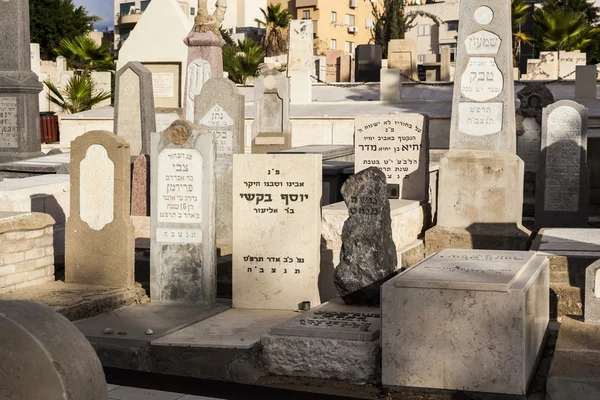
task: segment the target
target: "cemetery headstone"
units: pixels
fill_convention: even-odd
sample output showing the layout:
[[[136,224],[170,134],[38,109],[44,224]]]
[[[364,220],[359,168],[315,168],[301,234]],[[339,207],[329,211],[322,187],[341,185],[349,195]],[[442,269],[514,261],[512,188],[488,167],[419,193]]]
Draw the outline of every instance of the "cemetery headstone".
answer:
[[[130,217],[130,174],[131,162],[129,146],[123,138],[106,131],[90,131],[74,140],[71,145],[71,190],[70,195],[71,212],[66,224],[65,242],[65,282],[118,287],[134,287],[134,229]]]
[[[392,277],[396,269],[397,263],[396,245],[393,243],[389,201],[387,197],[386,176],[381,170],[374,166],[350,176],[342,188],[342,195],[349,211],[349,218],[345,221],[342,234],[342,247],[340,257],[340,263],[335,270],[334,281],[336,289],[346,304],[363,305],[377,305],[380,301],[380,287],[388,279]]]
[[[29,301],[0,301],[0,329],[2,336],[0,343],[0,357],[2,357],[2,372],[0,376],[0,383],[3,399],[104,399],[108,398],[107,385],[101,363],[94,349],[84,335],[66,318],[48,307]]]
[[[198,304],[213,304],[216,300],[215,193],[216,186],[215,175],[216,137],[187,121],[177,120],[168,129],[153,136],[151,158],[151,233],[150,288],[152,301],[158,303]]]
[[[190,63],[188,67],[187,78],[188,82],[184,107],[186,111],[185,119],[189,121],[194,121],[195,103],[195,99],[201,92],[204,85],[211,77],[211,65],[205,60],[201,59],[197,59]]]
[[[204,86],[196,104],[195,117],[195,122],[201,133],[207,133],[215,137],[216,143],[216,153],[215,178],[217,183],[216,202],[216,243],[222,249],[232,247],[232,237],[233,161],[233,154],[244,153],[244,137],[245,103],[244,96],[239,94],[239,90],[233,82],[226,78],[212,78]]]
[[[111,85],[111,72],[106,72],[104,71],[102,72],[95,71],[91,73],[92,80],[95,82],[97,90],[106,93],[110,94],[112,90]],[[111,99],[109,98],[97,104],[94,108],[98,108],[112,105],[111,104]]]
[[[456,77],[454,88],[449,150],[440,160],[439,197],[445,200],[438,204],[437,226],[426,232],[426,252],[430,254],[445,248],[494,248],[518,250],[529,248],[531,233],[522,226],[524,164],[516,154],[516,135],[511,37],[510,12],[504,1],[492,0],[485,3],[481,0],[474,3],[464,2],[460,3],[460,21],[457,44]]]
[[[312,154],[272,155],[250,155],[234,154],[233,197],[233,308],[298,310],[299,303],[309,301],[311,308],[319,304],[318,280],[319,272],[321,230],[320,205],[322,186],[322,166],[321,156]]]
[[[355,69],[356,73],[355,80],[357,82],[380,82],[380,74],[382,59],[382,48],[378,45],[360,45],[356,47],[355,54]]]
[[[388,69],[400,69],[404,75],[409,77],[414,80],[418,80],[416,41],[409,39],[394,39],[389,42],[388,47]]]
[[[576,66],[575,96],[575,99],[589,100],[593,100],[597,98],[597,65],[584,65],[582,66]]]
[[[313,58],[313,24],[312,20],[292,20],[289,25],[288,34],[288,41],[289,45],[287,65],[287,75],[290,80],[290,97],[292,103],[310,103],[312,100],[312,84],[311,75],[314,69]]]
[[[585,66],[587,62],[587,57],[586,53],[581,53],[577,51],[570,52],[564,51],[559,51],[559,76],[565,80],[571,81],[575,80],[575,74],[577,66]]]
[[[41,72],[41,66],[40,45],[37,43],[31,43],[30,45],[31,59],[31,69],[36,75],[40,76]]]
[[[318,77],[319,81],[324,82],[326,82],[327,76],[326,78],[327,66],[326,57],[324,56],[314,56],[313,58],[315,62],[315,76]]]
[[[29,10],[29,2],[24,0],[0,1],[0,38],[2,38],[2,50],[0,58],[0,162],[5,162],[41,156],[41,149],[39,115],[39,94],[42,90],[42,85],[38,80],[38,76],[31,69],[31,59]]]
[[[132,183],[131,208],[131,216],[149,216],[150,206],[149,208],[150,200],[150,178],[149,157],[144,154],[140,154],[135,160],[133,164]]]
[[[337,82],[341,82],[341,59],[344,55],[344,51],[340,50],[327,50],[326,53],[326,82],[330,82],[333,83]]]
[[[150,147],[150,134],[156,131],[156,124],[154,102],[152,73],[139,62],[129,62],[117,72],[115,80],[115,92],[114,107],[115,111],[114,126],[115,135],[121,136],[129,143],[132,155],[148,154]]]
[[[525,118],[535,118],[536,122],[541,126],[542,120],[542,110],[546,107],[554,102],[554,98],[551,91],[547,87],[546,85],[539,83],[527,83],[524,88],[520,90],[517,94],[520,101],[520,106],[516,113]],[[518,128],[516,132],[520,132]]]
[[[254,120],[252,127],[252,154],[262,154],[291,148],[291,125],[289,120],[290,112],[289,85],[289,79],[277,71],[267,71],[255,80],[254,95],[255,103]]]
[[[401,94],[402,84],[402,71],[398,69],[388,69],[384,68],[380,70],[380,101],[383,102],[393,103],[400,102],[402,98]]]
[[[450,48],[446,47],[440,49],[440,81],[451,81],[450,67],[451,69],[451,57]]]
[[[589,172],[587,166],[587,129],[588,111],[584,106],[569,100],[561,100],[543,109],[543,115],[541,148],[542,152],[539,171],[537,175],[536,192],[535,229],[554,227],[588,227],[589,179]]]
[[[521,122],[523,131],[522,134],[517,137],[517,155],[524,161],[524,169],[526,173],[531,173],[535,174],[538,171],[541,152],[541,130],[540,125],[536,122],[535,118],[527,117]]]
[[[384,172],[388,188],[388,197],[393,198],[400,198],[408,200],[414,200],[427,201],[429,190],[429,161],[428,120],[427,116],[419,114],[404,114],[399,116],[359,117],[355,118],[355,172],[359,172],[374,166]]]
[[[589,323],[600,324],[600,261],[596,261],[586,268],[585,287],[584,316],[584,322]]]

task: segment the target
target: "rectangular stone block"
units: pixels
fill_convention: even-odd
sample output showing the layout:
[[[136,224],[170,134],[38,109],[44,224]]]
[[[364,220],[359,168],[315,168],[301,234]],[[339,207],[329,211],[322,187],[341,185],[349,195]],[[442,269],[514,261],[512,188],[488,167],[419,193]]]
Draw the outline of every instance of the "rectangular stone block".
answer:
[[[596,65],[584,65],[582,66],[576,66],[575,95],[575,99],[597,99],[597,76],[598,74]]]
[[[415,80],[418,80],[417,61],[417,50],[416,41],[409,39],[394,39],[389,42],[388,47],[388,69],[397,69],[401,70],[403,74]]]
[[[401,95],[402,81],[401,70],[395,69],[381,69],[380,74],[380,101],[384,102],[388,102],[392,103],[401,101]]]
[[[455,250],[449,249],[436,254],[385,283],[382,288],[382,383],[386,386],[437,389],[524,395],[536,368],[548,325],[549,281],[549,264],[546,257],[536,257],[534,252],[475,250]]]
[[[355,82],[380,82],[380,73],[382,61],[382,47],[378,45],[365,44],[367,45],[357,45],[355,52],[355,70],[356,75]]]
[[[233,206],[233,308],[240,308],[297,310],[300,302],[309,301],[313,307],[320,303],[318,288],[319,262],[320,256],[319,249],[321,233],[320,206],[322,183],[322,163],[320,155],[234,155]]]
[[[287,74],[290,79],[290,99],[292,103],[310,103],[312,100],[312,86],[311,75],[314,71],[313,56],[313,20],[291,20],[288,31],[288,38],[289,48],[287,62]]]

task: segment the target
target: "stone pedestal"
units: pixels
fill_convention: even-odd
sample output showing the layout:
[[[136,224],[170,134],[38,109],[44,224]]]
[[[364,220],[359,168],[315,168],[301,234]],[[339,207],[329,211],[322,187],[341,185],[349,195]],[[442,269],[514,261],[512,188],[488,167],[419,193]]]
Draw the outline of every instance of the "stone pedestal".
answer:
[[[537,257],[534,252],[458,250],[452,249],[440,252],[385,283],[382,287],[382,382],[384,386],[499,393],[524,396],[534,372],[543,345],[548,324],[549,264],[546,257]]]
[[[444,197],[438,205],[437,226],[426,232],[426,253],[431,254],[445,248],[460,248],[525,250],[529,248],[531,232],[521,225],[523,197],[523,181],[524,165],[522,160],[514,154],[501,152],[451,150],[440,159],[440,176],[439,191]]]
[[[200,58],[207,61],[210,65],[211,75],[213,77],[221,77],[223,74],[222,48],[225,43],[225,41],[220,37],[211,32],[206,32],[202,33],[198,32],[190,32],[183,42],[188,46],[188,58],[186,68],[196,60]]]

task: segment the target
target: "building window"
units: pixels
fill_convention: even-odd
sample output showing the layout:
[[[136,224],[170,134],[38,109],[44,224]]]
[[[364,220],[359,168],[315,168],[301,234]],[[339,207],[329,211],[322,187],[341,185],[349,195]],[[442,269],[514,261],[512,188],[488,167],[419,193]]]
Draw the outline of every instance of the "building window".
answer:
[[[304,10],[302,14],[302,19],[306,20],[310,19],[310,10]]]
[[[457,44],[440,44],[440,49],[443,48],[450,48],[450,60],[451,62],[455,62],[456,50],[457,50],[456,45]]]
[[[374,19],[370,18],[367,18],[365,21],[365,27],[368,29],[370,29],[374,27]]]
[[[195,15],[195,7],[190,7],[190,15]]]
[[[354,52],[354,42],[345,42],[345,52],[353,54]]]
[[[330,44],[330,49],[332,50],[336,50],[337,48],[337,43],[336,39],[331,39]]]
[[[458,31],[458,20],[454,20],[456,21],[447,21],[447,31]]]
[[[150,3],[150,0],[146,0],[148,1],[141,1],[140,6],[142,7],[140,8],[142,13],[145,12],[146,9]]]
[[[337,23],[337,12],[333,11],[332,13],[331,11],[331,22],[336,23]]]
[[[430,25],[418,25],[418,36],[429,36],[430,34]]]
[[[349,26],[355,26],[355,15],[347,14],[345,16],[345,24]]]
[[[135,2],[130,2],[128,3],[124,3],[120,4],[120,10],[119,8],[120,14],[121,15],[128,15],[132,12],[135,12]]]

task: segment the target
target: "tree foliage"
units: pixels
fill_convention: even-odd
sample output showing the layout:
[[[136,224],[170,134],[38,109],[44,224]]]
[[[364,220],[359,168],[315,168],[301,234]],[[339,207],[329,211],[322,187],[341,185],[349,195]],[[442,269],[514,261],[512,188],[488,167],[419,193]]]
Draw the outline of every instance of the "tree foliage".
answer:
[[[578,50],[585,51],[588,46],[600,32],[600,28],[595,28],[588,22],[584,13],[567,10],[550,10],[542,9],[535,12],[534,18],[537,25],[538,34],[536,39],[543,50],[548,51],[569,51]]]
[[[513,67],[518,67],[519,63],[518,60],[521,48],[521,43],[531,43],[534,39],[526,33],[522,32],[521,28],[526,21],[531,4],[524,1],[526,0],[511,0],[512,29],[513,43]]]
[[[64,91],[61,93],[55,85],[49,79],[43,82],[49,88],[48,99],[60,108],[62,112],[71,114],[89,110],[99,103],[107,99],[111,99],[111,93],[98,90],[96,84],[90,75],[73,75],[68,82]]]
[[[292,16],[287,9],[282,9],[281,4],[280,3],[273,5],[268,5],[266,11],[262,8],[260,9],[263,15],[263,19],[256,18],[255,22],[266,27],[266,34],[263,42],[266,52],[267,57],[271,57],[277,55],[285,53],[287,50],[287,31],[289,23],[292,19]]]
[[[372,12],[375,22],[372,32],[372,41],[376,44],[381,46],[383,51],[383,56],[387,58],[387,48],[389,40],[398,39],[405,39],[405,33],[418,25],[417,17],[425,17],[431,19],[438,27],[443,21],[435,15],[419,9],[408,11],[407,12],[403,4],[403,0],[384,0],[383,9],[380,9],[374,1],[372,4]]]
[[[265,56],[265,53],[260,45],[251,39],[247,38],[242,41],[238,40],[237,46],[225,45],[223,48],[223,70],[229,74],[229,78],[236,83],[246,84],[249,78],[259,76],[259,68]]]
[[[65,57],[70,68],[77,70],[83,75],[87,75],[92,71],[113,71],[115,68],[114,58],[110,55],[110,44],[107,44],[98,46],[94,40],[84,35],[80,35],[73,39],[62,39],[55,51],[59,55]]]
[[[31,43],[40,43],[40,51],[42,59],[47,60],[54,59],[55,55],[54,50],[62,39],[73,39],[92,30],[93,24],[101,19],[97,16],[89,15],[84,7],[77,7],[73,4],[73,0],[29,0]]]

